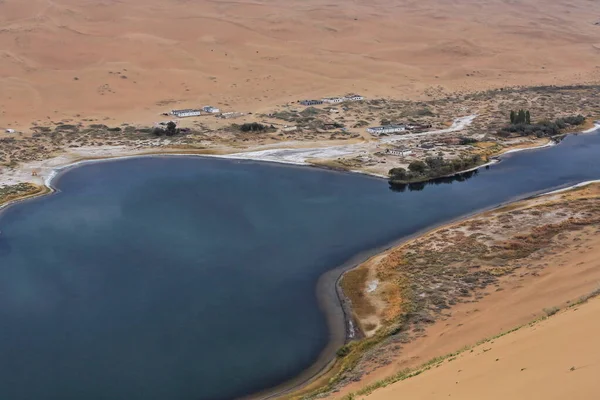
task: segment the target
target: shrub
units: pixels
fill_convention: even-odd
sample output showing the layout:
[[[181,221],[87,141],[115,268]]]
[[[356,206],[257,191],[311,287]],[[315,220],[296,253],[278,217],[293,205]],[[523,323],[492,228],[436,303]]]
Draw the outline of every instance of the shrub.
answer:
[[[427,164],[422,161],[414,161],[409,164],[408,168],[411,172],[420,173],[424,173],[427,168]]]
[[[459,145],[468,145],[473,144],[478,142],[478,140],[473,138],[462,137],[461,136]]]
[[[251,122],[253,123],[245,123],[238,128],[243,132],[262,132],[266,130],[267,130],[267,126],[264,125],[256,122]]]
[[[344,357],[350,353],[350,349],[348,345],[345,345],[343,346],[337,350],[336,354],[339,358],[343,358]]]
[[[549,316],[555,315],[560,309],[557,307],[553,307],[549,308],[544,308],[543,310],[546,315]]]
[[[399,168],[394,168],[390,169],[388,174],[392,179],[403,180],[407,179],[408,175],[406,169],[398,167]]]

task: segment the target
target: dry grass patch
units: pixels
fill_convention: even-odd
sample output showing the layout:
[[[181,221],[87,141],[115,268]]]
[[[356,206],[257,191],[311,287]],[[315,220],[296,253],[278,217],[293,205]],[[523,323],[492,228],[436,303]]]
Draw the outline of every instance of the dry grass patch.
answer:
[[[368,268],[356,268],[345,273],[342,278],[340,284],[344,293],[352,303],[352,307],[353,311],[359,319],[373,314],[377,311],[374,306],[370,301],[365,291],[369,272]]]
[[[0,205],[19,199],[33,196],[41,194],[46,192],[48,190],[44,187],[41,187],[34,184],[28,183],[20,183],[22,184],[11,185],[0,187]]]

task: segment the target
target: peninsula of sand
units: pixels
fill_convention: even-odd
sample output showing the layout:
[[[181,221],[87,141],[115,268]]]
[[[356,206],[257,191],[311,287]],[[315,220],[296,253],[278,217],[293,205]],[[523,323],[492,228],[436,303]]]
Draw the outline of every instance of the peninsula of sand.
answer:
[[[526,399],[529,391],[543,390],[556,400],[569,390],[579,393],[598,394],[591,377],[598,362],[585,347],[593,348],[594,326],[586,327],[586,318],[561,316],[542,324],[527,325],[555,314],[565,307],[571,307],[569,313],[600,292],[600,265],[597,255],[600,244],[600,184],[591,182],[511,204],[438,228],[373,257],[343,275],[340,284],[351,302],[353,316],[365,338],[347,346],[326,380],[319,381],[302,394],[320,392],[325,385],[328,398],[391,398],[409,393],[420,398],[438,398],[441,394],[469,398],[502,398],[510,392],[511,398]],[[570,331],[582,340],[577,347],[568,346]],[[495,377],[503,375],[520,383],[502,385]],[[557,388],[537,387],[540,382],[547,382],[552,375]],[[567,374],[587,367],[574,378]],[[580,326],[571,326],[568,318],[580,322]],[[597,307],[591,305],[584,308],[593,314]],[[501,339],[495,339],[516,329],[520,330]]]

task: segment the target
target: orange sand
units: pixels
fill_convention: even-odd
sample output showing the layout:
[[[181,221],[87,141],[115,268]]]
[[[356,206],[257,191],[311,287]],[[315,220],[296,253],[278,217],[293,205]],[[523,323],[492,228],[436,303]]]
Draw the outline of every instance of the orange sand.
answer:
[[[304,1],[263,0],[222,1],[206,0],[185,1],[175,0],[4,0],[0,2],[0,127],[28,128],[34,120],[42,124],[67,118],[88,119],[110,123],[156,121],[160,112],[176,107],[191,107],[212,104],[225,110],[262,111],[272,105],[304,98],[358,92],[367,96],[419,97],[426,88],[441,86],[452,91],[525,84],[562,84],[596,82],[600,79],[600,27],[593,24],[600,16],[600,2],[578,0],[428,0],[393,2],[379,0],[364,2],[310,0]]]
[[[587,303],[558,314],[544,321],[517,331],[474,348],[473,352],[467,351],[458,356],[456,360],[449,361],[420,375],[376,391],[367,398],[373,400],[387,400],[403,398],[414,400],[436,399],[487,400],[532,400],[536,399],[553,400],[573,399],[588,400],[600,398],[600,386],[597,379],[600,374],[600,318],[600,299],[593,299]]]

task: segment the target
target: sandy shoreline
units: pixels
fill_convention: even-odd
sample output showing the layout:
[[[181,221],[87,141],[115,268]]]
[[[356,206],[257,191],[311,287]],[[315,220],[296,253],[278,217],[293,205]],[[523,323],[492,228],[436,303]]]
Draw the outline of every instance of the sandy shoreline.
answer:
[[[344,274],[358,267],[373,257],[386,252],[433,231],[465,221],[479,215],[505,207],[509,205],[533,198],[548,196],[558,193],[564,192],[600,182],[600,180],[594,180],[573,185],[560,189],[547,192],[535,192],[521,196],[499,204],[477,210],[465,215],[423,229],[410,235],[396,239],[389,243],[357,254],[340,266],[322,275],[317,285],[317,294],[320,306],[325,314],[332,334],[330,341],[313,365],[295,378],[276,387],[244,398],[250,400],[262,400],[278,398],[282,396],[291,395],[320,380],[327,378],[327,373],[335,367],[336,351],[343,345],[349,342],[356,333],[354,327],[358,325],[353,321],[350,304],[341,287],[340,282]]]
[[[402,342],[401,349],[395,352],[392,345],[383,348],[391,352],[377,352],[379,356],[390,363],[368,362],[368,366],[360,366],[360,381],[353,380],[326,398],[363,398],[375,388],[386,385],[408,369],[415,370],[435,359],[454,356],[459,349],[472,346],[486,338],[494,338],[544,315],[552,315],[553,309],[562,308],[591,293],[597,293],[600,271],[597,255],[600,243],[598,236],[598,216],[596,204],[600,186],[587,183],[570,186],[574,190],[556,195],[552,192],[509,205],[504,209],[478,216],[466,222],[436,231],[409,247],[407,251],[414,251],[415,246],[434,246],[448,234],[451,238],[457,232],[467,235],[478,230],[491,236],[498,235],[499,231],[509,231],[507,235],[498,240],[524,239],[530,233],[560,226],[561,219],[554,219],[556,215],[561,215],[570,220],[578,220],[572,230],[567,230],[544,244],[540,244],[536,251],[525,257],[507,258],[507,264],[501,264],[508,272],[471,299],[453,306],[438,320],[430,324],[426,323],[424,331],[409,342]],[[387,255],[389,262],[384,268],[391,268],[403,253],[400,249]],[[481,259],[476,255],[460,261],[470,265],[478,264]],[[362,267],[375,268],[385,265],[378,256],[377,261]],[[585,209],[596,210],[594,216],[585,213],[576,215]],[[549,210],[539,217],[536,210]],[[429,393],[420,397],[438,398]],[[455,252],[457,241],[455,247],[449,246],[449,252]],[[512,222],[506,217],[516,216]],[[485,243],[485,238],[474,245]],[[529,213],[529,217],[518,218]]]

